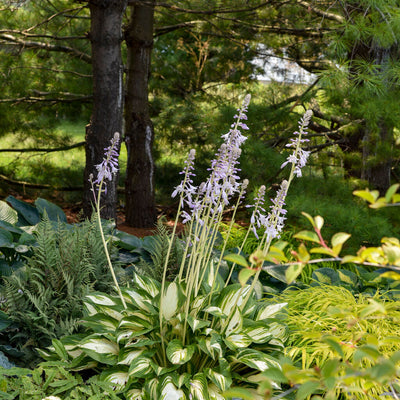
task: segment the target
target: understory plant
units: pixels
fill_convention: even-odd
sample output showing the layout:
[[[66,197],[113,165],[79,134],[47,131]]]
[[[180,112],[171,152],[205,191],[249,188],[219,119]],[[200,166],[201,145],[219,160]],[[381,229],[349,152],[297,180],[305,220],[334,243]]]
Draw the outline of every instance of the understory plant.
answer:
[[[248,262],[240,254],[226,255],[226,241],[221,245],[219,254],[213,250],[220,237],[218,229],[222,221],[225,210],[230,209],[232,213],[230,230],[234,223],[237,211],[243,199],[248,182],[239,180],[239,159],[245,138],[241,131],[248,129],[245,122],[250,96],[246,96],[228,133],[222,136],[223,142],[211,164],[209,178],[198,186],[193,183],[195,151],[191,151],[186,162],[181,183],[174,189],[173,196],[180,195],[177,217],[166,251],[161,281],[135,273],[128,287],[121,287],[115,278],[116,293],[112,295],[99,292],[88,295],[85,301],[88,316],[82,320],[86,330],[84,334],[66,336],[53,342],[52,347],[39,351],[48,362],[60,361],[67,371],[88,371],[113,384],[121,397],[131,399],[223,399],[225,390],[237,387],[246,387],[259,399],[256,390],[260,373],[274,366],[279,368],[279,358],[283,353],[287,332],[284,322],[284,303],[278,304],[262,298],[257,284],[263,259],[270,251],[272,240],[280,235],[283,228],[286,212],[284,208],[286,193],[294,176],[299,176],[309,154],[300,148],[312,113],[308,112],[300,122],[299,131],[289,144],[294,150],[282,167],[289,164],[291,169],[288,179],[283,181],[267,214],[264,206],[265,186],[260,188],[254,205],[248,235],[263,227],[258,249]],[[115,149],[118,138],[114,137],[112,144],[107,150],[103,163],[98,166],[98,178],[91,177],[98,213],[100,209],[100,194],[105,187],[105,182],[116,169]],[[182,245],[183,255],[174,280],[170,282],[167,277],[179,217],[187,226],[187,235]],[[230,279],[235,264],[244,265],[244,273],[240,273],[240,283],[231,284]],[[231,269],[224,268],[228,261]]]

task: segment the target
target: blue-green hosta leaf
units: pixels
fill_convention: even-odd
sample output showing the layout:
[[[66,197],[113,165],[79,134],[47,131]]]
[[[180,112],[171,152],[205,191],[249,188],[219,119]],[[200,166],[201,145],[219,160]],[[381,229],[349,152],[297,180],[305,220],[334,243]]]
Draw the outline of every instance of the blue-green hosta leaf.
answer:
[[[169,285],[165,293],[162,297],[161,302],[162,300],[162,314],[166,321],[168,321],[177,314],[179,305],[179,299],[180,295],[179,291],[179,287],[176,282],[169,283]]]
[[[10,225],[14,225],[17,223],[18,219],[18,213],[4,201],[0,200],[0,220],[4,221],[10,224]]]
[[[121,366],[120,367],[116,367],[105,370],[101,372],[100,378],[101,380],[112,383],[116,390],[117,391],[118,391],[122,390],[125,386],[129,378],[128,369],[128,368]]]
[[[232,382],[232,378],[229,372],[223,374],[219,372],[214,369],[208,368],[207,367],[204,371],[207,377],[216,385],[219,390],[220,391],[224,391],[226,390],[231,386]]]
[[[254,325],[247,327],[242,330],[243,333],[249,336],[252,342],[257,343],[265,343],[271,339],[272,335],[270,331],[268,326],[265,324],[254,324]]]
[[[31,205],[27,203],[17,199],[11,195],[5,199],[18,213],[18,226],[35,225],[40,222],[40,217],[39,213],[37,209]]]
[[[225,335],[228,336],[241,330],[243,325],[243,318],[239,309],[237,307],[234,313],[230,319],[226,321],[227,323],[225,331]]]
[[[236,357],[234,357],[237,361],[257,370],[264,371],[270,367],[275,366],[273,367],[281,368],[278,360],[270,355],[253,349],[240,349],[237,353]]]
[[[161,286],[160,283],[150,278],[145,276],[141,276],[135,273],[133,275],[133,279],[132,279],[134,283],[148,294],[150,298],[154,298],[155,297],[159,294]]]
[[[43,217],[46,213],[49,219],[49,220],[57,222],[59,221],[62,222],[67,223],[67,219],[65,214],[62,209],[58,206],[42,198],[38,198],[35,202],[35,205],[37,209],[42,217]]]
[[[190,390],[191,400],[209,400],[208,389],[207,381],[206,377],[204,373],[197,373],[192,379],[190,383]]]
[[[97,314],[86,317],[82,323],[83,326],[91,328],[94,332],[98,333],[109,332],[115,332],[118,325],[118,321],[114,318],[113,318],[108,315],[100,313],[95,313]]]
[[[131,348],[127,346],[124,346],[120,351],[118,357],[118,364],[129,365],[131,365],[132,361],[136,358],[140,356],[144,353],[145,349]]]
[[[161,400],[186,400],[187,398],[184,392],[180,389],[175,386],[170,376],[166,376],[160,384],[160,395],[158,398]]]
[[[210,321],[202,320],[196,318],[189,314],[187,317],[187,320],[193,332],[195,332],[195,331],[203,328],[210,325]]]
[[[179,339],[174,339],[168,343],[166,351],[167,356],[169,360],[172,364],[184,364],[190,360],[193,355],[195,350],[195,346],[191,345],[184,347]]]
[[[264,305],[259,309],[257,314],[256,321],[260,321],[265,319],[274,318],[283,308],[287,306],[287,302],[283,303],[271,304],[266,304]]]
[[[235,307],[241,307],[245,298],[250,290],[250,286],[245,286],[243,287],[239,284],[234,284],[228,286],[222,290],[219,297],[217,301],[217,305],[222,311],[226,316],[229,316],[234,306]]]
[[[235,350],[239,348],[245,348],[249,346],[252,342],[251,338],[247,335],[243,333],[234,333],[224,339],[225,344],[230,348],[230,349]]]
[[[138,378],[148,377],[152,375],[149,374],[154,374],[154,369],[153,371],[152,365],[151,358],[142,356],[140,356],[135,359],[132,362],[129,369],[129,376],[132,376]]]
[[[98,336],[93,335],[88,337],[82,341],[79,347],[87,354],[95,360],[103,363],[111,365],[115,365],[118,359],[119,347],[116,343],[104,338]]]
[[[13,238],[12,234],[8,231],[1,229],[0,230],[0,248],[3,247],[11,248],[14,247]]]

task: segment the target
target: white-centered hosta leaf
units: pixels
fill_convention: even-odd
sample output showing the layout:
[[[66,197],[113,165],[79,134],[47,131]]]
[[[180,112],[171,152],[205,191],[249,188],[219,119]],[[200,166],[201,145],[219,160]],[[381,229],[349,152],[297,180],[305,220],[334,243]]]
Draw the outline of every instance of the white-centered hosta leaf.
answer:
[[[140,309],[146,311],[144,312],[149,312],[154,308],[151,304],[149,300],[144,297],[139,293],[133,289],[131,287],[130,289],[126,289],[123,291],[123,295],[126,301],[129,303],[133,304]]]
[[[111,368],[113,369],[103,371],[101,374],[101,379],[108,382],[112,383],[116,388],[117,391],[123,389],[125,386],[127,382],[129,377],[128,372],[126,369],[118,368]]]
[[[230,349],[234,350],[238,348],[245,348],[249,346],[252,342],[252,341],[249,336],[243,333],[237,333],[229,336],[224,339],[224,340],[226,344]]]
[[[177,388],[173,383],[171,377],[167,376],[167,378],[166,376],[161,384],[160,396],[159,399],[162,400],[186,400],[187,398],[183,391],[183,390]]]
[[[237,332],[241,330],[243,323],[243,318],[239,309],[237,308],[232,316],[229,321],[226,328],[225,333],[226,336],[230,336],[233,332]]]
[[[214,306],[210,306],[205,308],[204,307],[203,311],[212,315],[216,317],[221,317],[226,318],[226,315],[222,312],[221,308]]]
[[[124,347],[121,351],[118,358],[118,364],[131,365],[131,364],[135,358],[139,357],[144,351],[144,349],[139,349],[127,347]]]
[[[123,396],[125,396],[127,400],[143,400],[143,390],[139,389],[131,389]]]
[[[203,328],[210,325],[210,321],[202,320],[196,318],[191,315],[187,315],[187,320],[193,332],[195,332],[195,331]]]
[[[156,281],[150,278],[145,276],[141,276],[137,274],[133,274],[133,279],[132,279],[135,284],[146,292],[147,292],[150,298],[153,298],[158,295],[158,294],[160,290],[160,284]]]
[[[211,384],[209,385],[208,386],[208,392],[210,400],[226,400],[226,397],[222,395],[221,391],[220,391],[216,385],[212,384]]]
[[[249,336],[252,342],[257,343],[264,343],[266,342],[272,338],[272,334],[270,332],[268,325],[267,325],[255,324],[257,325],[247,327],[242,330],[242,332]]]
[[[207,380],[204,373],[197,373],[192,379],[190,383],[190,390],[191,400],[209,400],[208,389]]]
[[[172,364],[183,364],[190,360],[193,355],[195,350],[195,346],[190,346],[184,347],[179,339],[174,339],[168,343],[166,351],[167,356],[169,360]]]
[[[264,371],[269,368],[273,366],[274,367],[280,368],[279,361],[270,355],[253,349],[240,349],[237,353],[236,357],[235,357],[237,361],[242,363],[252,368],[256,369],[260,371]]]
[[[135,359],[132,362],[129,369],[129,375],[137,378],[148,377],[148,375],[154,372],[152,367],[151,364],[151,359],[147,357],[141,356],[140,356]]]
[[[99,338],[89,337],[81,343],[79,347],[89,356],[95,360],[103,363],[111,365],[115,365],[119,351],[119,347],[116,343],[111,341],[104,338]]]
[[[257,314],[256,320],[258,321],[263,320],[269,318],[274,318],[283,308],[287,306],[287,302],[283,303],[271,304],[267,304],[260,308],[260,309]]]
[[[226,316],[229,316],[234,306],[235,307],[241,307],[245,298],[250,290],[250,286],[246,286],[242,287],[238,284],[228,286],[222,290],[218,299],[217,304],[222,311]]]
[[[177,313],[178,309],[178,303],[179,297],[178,290],[178,286],[175,282],[171,282],[173,283],[170,283],[165,293],[162,297],[162,314],[166,321],[168,321]]]
[[[224,391],[228,389],[232,383],[232,379],[229,373],[225,375],[213,369],[207,368],[206,370],[205,368],[205,373],[210,380],[215,384],[220,391]]]
[[[98,305],[109,306],[114,306],[118,304],[110,297],[106,295],[98,293],[96,293],[94,294],[88,295],[85,297],[93,303]]]

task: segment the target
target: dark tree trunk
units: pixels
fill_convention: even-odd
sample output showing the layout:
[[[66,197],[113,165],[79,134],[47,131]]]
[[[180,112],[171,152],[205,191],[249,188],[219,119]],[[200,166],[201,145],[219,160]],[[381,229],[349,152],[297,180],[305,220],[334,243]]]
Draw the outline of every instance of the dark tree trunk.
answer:
[[[122,133],[123,109],[123,86],[122,79],[123,69],[121,55],[122,27],[122,19],[126,4],[126,0],[92,0],[88,2],[91,16],[90,38],[92,49],[93,91],[93,109],[90,123],[86,129],[86,165],[84,173],[84,214],[87,218],[92,214],[93,206],[93,194],[88,180],[91,173],[96,176],[97,172],[95,166],[101,163],[104,155],[104,148],[108,147],[115,132]],[[101,214],[104,219],[116,218],[118,173],[111,182],[107,181],[107,193],[102,195],[102,207]]]
[[[125,103],[125,141],[128,155],[125,187],[126,193],[126,221],[128,225],[136,227],[153,227],[156,222],[156,217],[154,183],[154,163],[152,153],[152,149],[154,134],[153,126],[149,115],[148,92],[148,82],[150,73],[151,55],[153,44],[154,6],[147,4],[134,3],[129,24],[126,31],[127,57],[126,98]]]

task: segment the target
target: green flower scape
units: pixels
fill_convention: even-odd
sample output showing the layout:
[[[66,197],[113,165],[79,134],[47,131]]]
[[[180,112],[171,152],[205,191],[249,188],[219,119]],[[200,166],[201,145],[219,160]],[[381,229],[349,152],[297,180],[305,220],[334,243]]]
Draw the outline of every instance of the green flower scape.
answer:
[[[285,201],[293,179],[301,177],[309,155],[302,147],[307,140],[307,128],[313,113],[306,111],[293,138],[287,146],[293,151],[281,167],[288,168],[288,176],[281,183],[270,205],[265,206],[265,186],[260,187],[255,197],[247,230],[235,252],[228,248],[237,213],[244,199],[249,182],[239,178],[239,164],[250,98],[248,94],[243,102],[211,165],[208,179],[196,186],[194,170],[195,151],[189,153],[182,175],[182,182],[173,190],[173,197],[179,196],[179,206],[173,229],[139,248],[139,239],[129,238],[113,231],[100,217],[101,196],[117,167],[119,134],[115,135],[102,163],[97,166],[98,177],[90,176],[96,209],[94,219],[85,229],[96,232],[96,240],[102,247],[103,270],[96,272],[94,256],[101,253],[84,248],[85,262],[93,265],[80,280],[85,289],[75,293],[61,281],[53,293],[67,293],[85,309],[82,315],[76,314],[67,335],[57,335],[57,324],[45,324],[47,318],[35,316],[39,301],[28,290],[28,282],[11,276],[7,281],[7,302],[9,309],[23,303],[31,316],[30,325],[39,324],[48,328],[37,330],[36,352],[43,360],[31,369],[13,367],[0,370],[0,398],[46,400],[73,399],[186,400],[261,399],[345,399],[400,398],[398,377],[400,373],[400,241],[395,238],[383,238],[381,247],[362,247],[356,255],[340,255],[350,234],[338,232],[328,242],[322,235],[324,218],[303,213],[314,229],[300,231],[294,237],[300,244],[295,247],[282,239],[286,216]],[[59,220],[60,210],[40,199],[39,229],[28,232],[15,228],[19,215],[28,211],[16,201],[13,208],[3,204],[2,243],[9,263],[20,262],[20,253],[33,252],[31,266],[36,272],[28,277],[33,281],[52,265],[60,265],[60,275],[70,263],[62,253],[53,259],[47,259],[43,247],[51,254],[57,244],[46,241],[46,232],[56,229],[64,236],[73,235],[69,229],[54,228],[50,221]],[[383,199],[374,191],[359,191],[354,193],[376,208],[398,204],[397,185],[393,185]],[[111,241],[122,250],[134,250],[136,268],[121,272]],[[302,278],[309,267],[321,262],[331,262],[335,267],[314,268],[308,283]],[[257,246],[250,255],[243,252],[247,239],[254,234]],[[273,296],[267,293],[273,282],[283,285],[285,289]],[[3,329],[11,329],[17,320],[3,315]],[[107,290],[96,283],[108,268]],[[181,220],[187,227],[182,237],[176,236],[176,227]],[[223,219],[225,210],[230,210],[232,216],[227,226]],[[29,247],[37,237],[38,249]],[[148,262],[137,262],[146,253]],[[45,304],[54,301],[51,294]],[[18,322],[23,323],[22,310]],[[36,217],[36,207],[30,210]],[[149,266],[153,273],[145,273]]]

